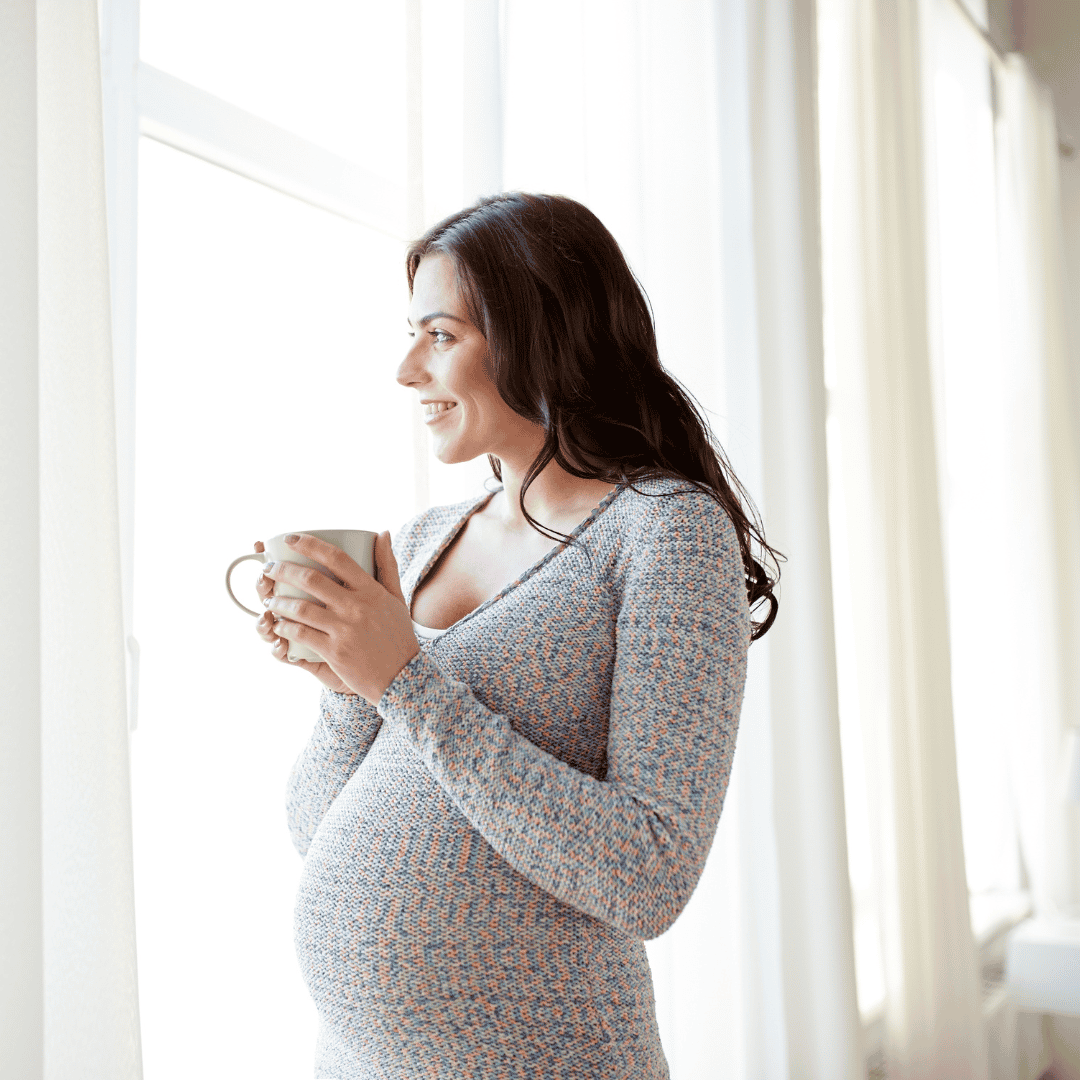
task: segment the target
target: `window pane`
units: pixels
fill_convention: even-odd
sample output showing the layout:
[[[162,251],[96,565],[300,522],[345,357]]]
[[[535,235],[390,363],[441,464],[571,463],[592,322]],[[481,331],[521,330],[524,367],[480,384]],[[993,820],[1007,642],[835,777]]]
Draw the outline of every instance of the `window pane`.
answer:
[[[254,633],[254,619],[235,608],[222,586],[225,567],[259,540],[292,529],[347,527],[394,531],[413,515],[411,393],[393,379],[404,352],[407,301],[402,244],[149,140],[142,140],[140,167],[135,633],[141,645],[140,709],[132,753],[140,992],[146,1075],[154,1079],[312,1075],[315,1015],[298,969],[292,942],[293,900],[302,862],[288,836],[283,799],[288,772],[315,722],[320,686],[309,674],[273,662]],[[244,563],[234,575],[235,590],[254,604],[255,563]]]
[[[307,0],[302,4],[272,0],[140,0],[141,59],[393,180],[402,180],[405,155],[405,4],[368,0]]]

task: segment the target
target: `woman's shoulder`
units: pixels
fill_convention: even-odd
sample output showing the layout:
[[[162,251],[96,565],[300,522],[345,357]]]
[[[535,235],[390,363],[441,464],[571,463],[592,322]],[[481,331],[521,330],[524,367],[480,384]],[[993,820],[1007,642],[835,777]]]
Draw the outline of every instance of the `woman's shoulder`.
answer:
[[[685,478],[665,476],[632,481],[609,508],[613,513],[607,524],[609,535],[613,537],[617,571],[631,575],[661,559],[674,576],[687,575],[694,577],[705,571],[719,574],[726,588],[743,591],[744,571],[738,534],[727,511],[711,488],[696,486]]]
[[[727,511],[710,488],[699,488],[683,478],[659,477],[635,482],[624,490],[610,509],[617,511],[608,525],[616,538],[613,582],[620,593],[647,581],[655,603],[675,604],[690,584],[692,591],[727,599],[723,602],[740,627],[748,616],[744,568],[738,534]]]
[[[696,534],[711,535],[726,546],[732,543],[738,546],[738,538],[729,516],[712,489],[681,477],[664,475],[635,480],[627,484],[613,508],[617,510],[612,522],[633,542],[644,544],[663,532],[692,530]]]

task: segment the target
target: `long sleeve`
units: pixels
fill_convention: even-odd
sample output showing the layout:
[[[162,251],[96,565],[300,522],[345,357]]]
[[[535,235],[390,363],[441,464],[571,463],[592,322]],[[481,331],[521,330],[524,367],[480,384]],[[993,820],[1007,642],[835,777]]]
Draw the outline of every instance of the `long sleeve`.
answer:
[[[725,513],[704,494],[689,498],[656,500],[633,547],[618,612],[611,691],[606,778],[599,781],[535,746],[516,731],[510,717],[486,708],[464,683],[448,677],[423,650],[396,676],[377,705],[379,714],[409,739],[428,770],[471,824],[513,868],[556,899],[642,940],[659,936],[675,922],[696,887],[715,834],[730,772],[745,676],[749,626],[743,571],[735,532]]]
[[[345,695],[323,688],[320,704],[320,714],[311,738],[294,764],[287,784],[286,807],[288,824],[294,844],[301,855],[305,855],[316,831],[331,804],[360,765],[374,741],[382,722],[381,717],[364,699],[356,695]]]
[[[374,742],[382,721],[376,710],[358,695],[344,695],[323,687],[319,717],[310,740],[294,764],[287,783],[286,800],[287,821],[294,844],[301,855],[305,855],[318,827],[332,803],[359,766]],[[425,511],[415,516],[399,529],[392,540],[392,547],[399,564],[408,565],[413,556],[421,524],[429,512]]]

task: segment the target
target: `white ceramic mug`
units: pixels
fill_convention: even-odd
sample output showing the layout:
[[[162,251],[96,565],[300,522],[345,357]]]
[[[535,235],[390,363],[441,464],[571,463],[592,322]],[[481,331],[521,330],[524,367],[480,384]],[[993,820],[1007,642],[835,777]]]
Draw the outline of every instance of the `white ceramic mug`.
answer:
[[[253,560],[260,562],[290,562],[317,569],[336,581],[340,581],[327,567],[302,555],[285,544],[284,537],[294,532],[309,535],[330,543],[351,557],[366,572],[375,578],[374,551],[378,533],[362,530],[290,530],[265,542],[264,553],[250,553],[233,560],[226,573],[226,587],[231,598],[243,611],[257,617],[264,613],[244,606],[231,589],[231,575],[235,567],[244,561]],[[289,661],[306,660],[316,663],[324,658],[308,647],[290,640],[288,654]],[[275,581],[274,595],[320,601],[309,594],[285,582]]]

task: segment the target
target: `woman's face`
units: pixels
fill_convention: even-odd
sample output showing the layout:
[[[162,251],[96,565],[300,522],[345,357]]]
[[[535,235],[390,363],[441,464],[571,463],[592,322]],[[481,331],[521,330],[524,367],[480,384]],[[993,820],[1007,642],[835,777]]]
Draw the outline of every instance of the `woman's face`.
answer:
[[[464,302],[459,296],[452,262],[446,255],[434,254],[422,258],[415,275],[408,317],[412,343],[396,374],[398,383],[415,389],[423,402],[454,402],[447,411],[424,417],[432,433],[434,450],[438,459],[447,464],[472,460],[486,452],[502,458],[533,444],[538,430],[542,441],[543,429],[515,413],[502,399],[483,367],[488,345],[481,331],[470,321]]]

